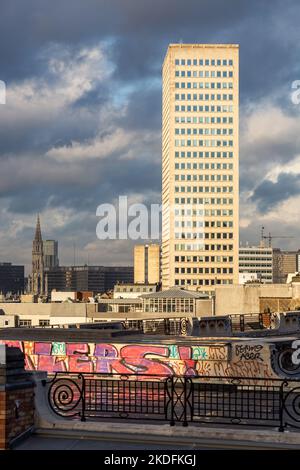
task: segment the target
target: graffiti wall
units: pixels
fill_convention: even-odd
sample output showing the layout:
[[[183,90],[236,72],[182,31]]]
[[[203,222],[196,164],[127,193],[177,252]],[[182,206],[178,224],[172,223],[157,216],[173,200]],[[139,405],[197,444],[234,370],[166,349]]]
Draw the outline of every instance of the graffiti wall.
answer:
[[[20,341],[1,341],[11,346],[18,347],[25,353],[26,370],[38,370],[50,372],[82,372],[135,374],[209,376],[244,377],[262,377],[268,379],[286,376],[287,372],[277,367],[282,351],[277,348],[279,356],[276,360],[273,346],[266,343],[241,342],[205,345],[197,344],[147,344],[143,343],[135,344],[102,343],[42,342]]]

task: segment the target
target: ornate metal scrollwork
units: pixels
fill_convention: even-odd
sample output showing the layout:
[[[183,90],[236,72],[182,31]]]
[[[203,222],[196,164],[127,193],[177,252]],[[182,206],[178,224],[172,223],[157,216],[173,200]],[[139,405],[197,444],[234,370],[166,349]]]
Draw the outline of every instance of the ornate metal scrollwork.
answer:
[[[292,389],[288,382],[284,382],[283,387],[289,387],[284,393],[283,398],[283,424],[284,426],[288,425],[292,427],[300,428],[300,385],[294,386]]]
[[[50,406],[53,411],[60,416],[67,417],[83,416],[83,405],[84,401],[83,396],[83,386],[84,380],[81,374],[79,374],[78,379],[66,377],[60,378],[54,378],[50,384],[48,392],[48,397]]]

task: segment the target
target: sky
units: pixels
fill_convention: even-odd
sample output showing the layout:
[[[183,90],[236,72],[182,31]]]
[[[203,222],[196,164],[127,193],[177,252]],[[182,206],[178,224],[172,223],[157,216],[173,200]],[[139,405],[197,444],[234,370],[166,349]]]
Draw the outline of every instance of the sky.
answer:
[[[96,238],[97,206],[104,203],[116,203],[120,195],[128,195],[129,201],[147,204],[160,203],[161,196],[161,67],[169,43],[240,43],[240,242],[254,244],[259,243],[261,226],[274,235],[289,235],[295,238],[276,240],[275,246],[288,249],[300,249],[300,105],[291,100],[292,83],[300,78],[300,4],[298,0],[184,0],[55,0],[12,0],[2,2],[0,18],[0,79],[6,83],[6,104],[0,104],[0,261],[9,261],[30,266],[32,245],[37,213],[40,213],[43,238],[59,240],[60,264],[73,264],[75,247],[76,264],[131,265],[134,241],[120,240],[103,241]]]

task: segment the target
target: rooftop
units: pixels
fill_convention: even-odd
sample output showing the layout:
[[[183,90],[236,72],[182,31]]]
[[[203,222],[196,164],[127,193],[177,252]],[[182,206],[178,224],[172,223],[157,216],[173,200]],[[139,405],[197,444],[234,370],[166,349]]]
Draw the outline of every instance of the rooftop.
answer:
[[[172,287],[170,289],[149,294],[141,295],[140,297],[144,299],[166,298],[171,299],[171,298],[186,299],[209,299],[208,295],[201,292],[190,291],[177,287]]]

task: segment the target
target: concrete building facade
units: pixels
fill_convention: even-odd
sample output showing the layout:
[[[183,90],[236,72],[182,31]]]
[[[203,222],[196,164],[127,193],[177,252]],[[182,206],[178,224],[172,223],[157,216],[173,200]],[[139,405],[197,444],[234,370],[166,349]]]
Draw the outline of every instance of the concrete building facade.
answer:
[[[113,295],[113,299],[136,299],[142,295],[147,293],[152,293],[156,292],[158,288],[157,284],[144,284],[142,285],[138,283],[137,284],[133,283],[135,284],[119,284],[115,285]]]
[[[228,286],[221,286],[216,288],[214,302],[214,315],[245,314],[271,312],[282,312],[300,309],[300,283],[293,283],[291,284],[251,284]]]
[[[134,283],[145,284],[153,284],[160,283],[160,244],[151,244],[149,245],[136,245],[134,248]]]
[[[23,294],[25,285],[24,270],[24,266],[12,265],[12,263],[8,263],[4,262],[5,263],[0,263],[0,293],[4,295],[10,294]]]
[[[45,240],[43,243],[44,264],[45,269],[46,268],[51,268],[59,266],[58,249],[58,242],[54,240]]]
[[[269,247],[257,246],[247,246],[239,248],[239,274],[247,274],[254,275],[259,282],[266,283],[273,283],[273,249]]]
[[[277,248],[273,250],[273,275],[274,283],[285,283],[287,280],[288,274],[293,274],[299,271],[300,268],[299,263],[299,251],[282,251]]]
[[[64,291],[92,291],[94,294],[103,293],[109,290],[112,290],[117,283],[133,283],[133,267],[103,266],[88,266],[61,266],[45,270],[46,284],[46,289],[49,296],[53,290]]]
[[[7,327],[46,327],[54,325],[62,325],[82,323],[93,323],[95,318],[99,318],[98,308],[97,304],[83,303],[14,303],[0,303],[0,328]]]
[[[162,285],[163,289],[179,286],[210,293],[219,285],[238,283],[239,209],[239,46],[232,44],[170,44],[163,65],[162,140]]]

